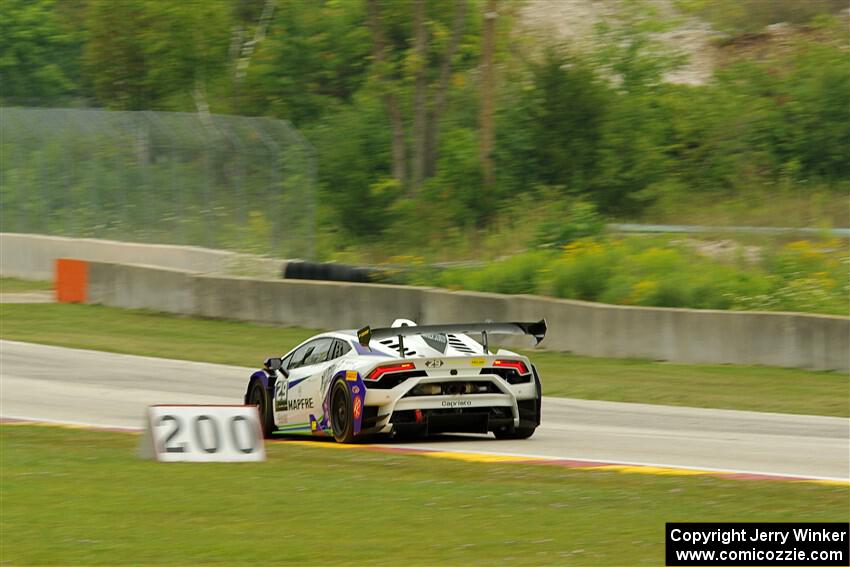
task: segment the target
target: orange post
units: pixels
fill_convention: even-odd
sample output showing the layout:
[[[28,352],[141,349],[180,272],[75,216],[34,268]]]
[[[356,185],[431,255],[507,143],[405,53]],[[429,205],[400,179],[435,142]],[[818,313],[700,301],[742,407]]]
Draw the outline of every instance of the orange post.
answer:
[[[55,270],[55,282],[56,300],[61,303],[85,303],[87,296],[88,272],[88,262],[82,260],[64,259],[56,259]]]

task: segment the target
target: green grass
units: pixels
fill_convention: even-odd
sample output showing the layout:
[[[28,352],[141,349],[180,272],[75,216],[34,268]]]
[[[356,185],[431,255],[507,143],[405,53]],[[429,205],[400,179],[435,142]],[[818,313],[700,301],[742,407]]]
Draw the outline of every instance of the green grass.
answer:
[[[528,353],[541,371],[544,395],[590,399],[820,415],[850,417],[850,380],[846,374],[789,369],[724,365],[685,365],[639,360],[580,357],[561,353],[535,351]],[[197,319],[139,311],[88,305],[51,304],[26,305],[0,304],[0,338],[87,349],[254,367],[269,355],[281,354],[318,331],[229,321]]]
[[[760,366],[710,365],[688,365],[630,359],[613,359],[582,357],[559,353],[530,353],[541,374],[545,395],[588,399],[684,406],[703,407],[846,417],[850,416],[850,377],[846,374]]]
[[[44,281],[24,280],[13,278],[0,278],[0,293],[20,293],[38,291],[49,291],[53,290],[53,283],[49,281]]]
[[[541,465],[467,463],[417,456],[275,444],[267,445],[268,462],[246,464],[167,464],[139,460],[134,453],[139,436],[121,433],[10,425],[0,427],[3,507],[0,558],[15,565],[200,565],[312,564],[320,558],[323,565],[566,565],[662,565],[665,521],[847,521],[850,516],[847,488],[777,481],[739,481],[705,477],[670,477],[584,471]]]
[[[296,328],[288,328],[221,320],[196,319],[137,310],[126,310],[101,306],[66,304],[5,304],[0,306],[0,338],[93,350],[245,366],[257,366],[268,356],[282,354],[298,343],[320,331]]]

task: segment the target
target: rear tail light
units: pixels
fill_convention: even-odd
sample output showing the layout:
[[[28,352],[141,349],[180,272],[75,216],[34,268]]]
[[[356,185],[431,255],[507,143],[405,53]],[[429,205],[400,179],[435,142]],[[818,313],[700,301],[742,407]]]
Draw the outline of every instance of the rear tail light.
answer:
[[[520,375],[528,374],[528,370],[524,362],[515,360],[496,359],[493,363],[494,367],[508,368],[512,368],[516,370]]]
[[[385,365],[377,367],[365,377],[366,380],[378,380],[383,375],[389,373],[402,372],[416,369],[413,363],[406,362],[404,363]]]

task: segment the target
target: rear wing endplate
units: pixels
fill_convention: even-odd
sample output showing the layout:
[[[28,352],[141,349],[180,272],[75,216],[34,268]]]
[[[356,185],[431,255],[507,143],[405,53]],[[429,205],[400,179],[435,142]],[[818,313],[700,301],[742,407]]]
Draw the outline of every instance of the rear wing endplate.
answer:
[[[362,346],[367,347],[372,339],[378,340],[398,336],[400,339],[405,336],[436,334],[462,334],[481,333],[486,347],[488,334],[526,335],[533,336],[538,344],[545,338],[547,327],[545,319],[535,322],[467,323],[438,325],[406,326],[371,329],[368,325],[357,331],[358,341]]]

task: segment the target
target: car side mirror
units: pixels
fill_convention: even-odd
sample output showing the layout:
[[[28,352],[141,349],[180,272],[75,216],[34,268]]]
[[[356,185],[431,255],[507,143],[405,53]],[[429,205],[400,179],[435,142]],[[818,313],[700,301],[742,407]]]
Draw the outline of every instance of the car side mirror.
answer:
[[[282,363],[281,359],[277,357],[267,358],[264,362],[264,367],[271,370],[280,370]]]

